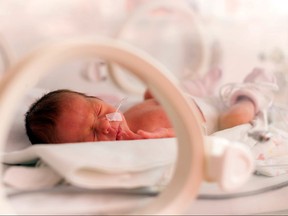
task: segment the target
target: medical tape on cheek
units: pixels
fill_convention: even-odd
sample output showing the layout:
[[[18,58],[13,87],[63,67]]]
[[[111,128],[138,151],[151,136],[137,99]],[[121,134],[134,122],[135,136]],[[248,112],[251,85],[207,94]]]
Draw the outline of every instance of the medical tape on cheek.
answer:
[[[128,97],[126,97],[122,99],[119,103],[117,107],[115,112],[107,114],[106,115],[107,120],[110,121],[120,121],[124,120],[122,118],[121,112],[120,114],[119,110],[123,102],[127,100]]]
[[[116,112],[112,113],[106,114],[106,117],[108,121],[122,121],[122,116],[119,112]]]

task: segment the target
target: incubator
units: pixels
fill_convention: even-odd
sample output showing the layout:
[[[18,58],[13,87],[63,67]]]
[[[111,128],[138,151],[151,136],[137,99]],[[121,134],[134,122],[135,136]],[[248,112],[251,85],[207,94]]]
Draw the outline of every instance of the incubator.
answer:
[[[112,1],[64,1],[58,5],[53,1],[46,2],[44,6],[33,0],[24,5],[13,1],[3,3],[1,14],[7,18],[0,21],[0,34],[6,40],[0,38],[1,57],[4,71],[0,84],[0,136],[2,165],[1,169],[0,214],[158,214],[256,214],[287,211],[287,204],[277,198],[287,194],[287,138],[286,103],[284,95],[285,83],[283,77],[286,72],[283,58],[267,57],[267,50],[287,45],[287,38],[273,34],[260,40],[260,35],[276,29],[287,34],[287,29],[282,29],[282,24],[287,22],[284,11],[275,18],[274,14],[284,2],[263,1],[263,11],[257,1],[221,1],[184,0],[178,1],[131,0]],[[47,93],[60,88],[80,91],[115,105],[115,112],[104,115],[110,123],[122,122],[125,110],[143,100],[143,92],[148,88],[164,109],[175,130],[176,137],[170,138],[55,144],[31,145],[26,135],[24,122],[25,114],[33,102]],[[245,92],[261,109],[252,122],[207,134],[205,116],[198,103],[191,103],[186,94],[210,98],[218,96],[218,91],[224,108],[228,106]],[[277,77],[269,85],[235,84],[256,67],[262,67]],[[263,27],[262,12],[274,15]],[[256,88],[260,94],[266,91],[263,101],[250,92]],[[10,19],[17,14],[19,23],[11,24]],[[30,26],[35,26],[35,32],[29,32]],[[264,43],[273,39],[273,43]]]

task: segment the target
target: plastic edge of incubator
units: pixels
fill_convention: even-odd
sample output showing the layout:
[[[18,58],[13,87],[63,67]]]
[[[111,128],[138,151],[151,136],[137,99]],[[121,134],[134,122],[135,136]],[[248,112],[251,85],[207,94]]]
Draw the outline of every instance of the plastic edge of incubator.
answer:
[[[7,71],[1,82],[0,89],[0,116],[1,120],[0,131],[0,152],[4,150],[4,146],[7,135],[12,122],[12,115],[16,104],[26,92],[32,88],[48,71],[51,67],[68,60],[72,60],[81,57],[91,57],[98,56],[112,60],[133,72],[148,85],[152,92],[163,104],[170,117],[175,128],[179,143],[178,148],[178,159],[173,177],[171,181],[161,194],[153,202],[143,209],[139,209],[135,214],[177,214],[182,213],[192,202],[196,196],[203,176],[204,152],[203,144],[204,140],[203,135],[196,112],[197,108],[188,103],[171,79],[166,77],[166,68],[160,65],[148,56],[134,48],[110,39],[90,40],[77,39],[54,45],[40,48],[25,57]],[[1,206],[0,213],[13,213],[11,206],[3,195],[4,191],[2,189],[0,198]],[[0,167],[0,178],[2,174],[2,164]],[[0,188],[4,188],[1,182]]]

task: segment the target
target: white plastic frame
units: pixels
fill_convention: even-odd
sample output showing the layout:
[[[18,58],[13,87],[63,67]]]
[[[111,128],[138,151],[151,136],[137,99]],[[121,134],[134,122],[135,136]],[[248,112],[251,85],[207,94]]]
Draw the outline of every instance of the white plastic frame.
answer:
[[[203,177],[204,163],[204,137],[199,122],[196,107],[188,102],[179,90],[175,82],[167,76],[166,68],[161,65],[151,58],[138,50],[114,40],[104,40],[92,41],[86,40],[75,40],[41,48],[24,58],[11,68],[2,81],[0,87],[0,117],[1,121],[0,130],[0,152],[2,152],[9,129],[11,125],[13,113],[18,102],[24,94],[36,84],[48,71],[52,67],[63,62],[81,58],[99,57],[111,61],[115,62],[128,70],[132,72],[144,82],[164,107],[168,114],[175,128],[179,143],[178,154],[178,159],[175,172],[171,181],[165,190],[157,197],[153,203],[145,208],[136,210],[135,215],[144,214],[178,214],[183,212],[197,195],[199,187]],[[0,210],[0,214],[4,214],[11,213],[11,209],[9,204],[5,197],[3,185],[0,185],[1,193],[0,201],[1,205]],[[2,172],[0,169],[0,179]]]
[[[211,40],[207,34],[208,29],[204,27],[199,16],[190,7],[187,2],[184,2],[172,0],[155,0],[145,3],[135,10],[132,15],[128,19],[121,29],[115,34],[115,38],[126,40],[121,37],[124,31],[130,26],[133,21],[141,18],[141,16],[146,16],[150,12],[157,9],[162,8],[170,9],[170,10],[185,14],[189,19],[193,20],[193,27],[196,31],[199,39],[201,50],[200,48],[199,52],[201,56],[201,61],[196,69],[195,73],[199,75],[203,75],[210,69],[209,67],[212,60],[211,44]],[[115,67],[114,68],[112,64],[108,64],[108,71],[110,75],[113,80],[120,88],[129,92],[142,93],[142,88],[130,82],[125,80],[125,76],[119,76]],[[186,78],[193,78],[191,75]],[[140,82],[136,84],[141,84]]]
[[[10,49],[8,45],[7,46],[7,42],[0,34],[0,54],[3,64],[4,71],[8,69],[12,64],[14,60],[14,58]]]

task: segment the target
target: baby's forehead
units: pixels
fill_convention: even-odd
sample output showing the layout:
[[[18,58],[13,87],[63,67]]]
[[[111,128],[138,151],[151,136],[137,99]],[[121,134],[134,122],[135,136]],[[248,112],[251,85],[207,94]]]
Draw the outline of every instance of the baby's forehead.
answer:
[[[63,112],[70,111],[76,111],[76,109],[84,109],[88,110],[88,108],[92,107],[92,108],[96,106],[97,107],[101,105],[101,107],[104,103],[101,99],[95,96],[92,96],[81,93],[75,92],[65,92],[60,95],[58,95],[58,101],[56,104],[60,110],[59,110],[62,115]]]
[[[68,94],[62,97],[62,100],[63,104],[81,104],[99,103],[103,103],[103,100],[95,96],[93,96],[77,93],[68,93]]]
[[[78,106],[82,104],[86,104],[88,100],[88,98],[86,96],[75,93],[64,93],[59,99],[59,103],[60,107],[65,108],[63,109],[68,108]]]
[[[90,99],[94,99],[101,100],[101,101],[103,100],[98,97],[94,95],[90,95],[78,92],[68,92],[63,94],[67,94],[66,96],[74,98],[75,97],[79,98],[79,97],[81,98]]]

